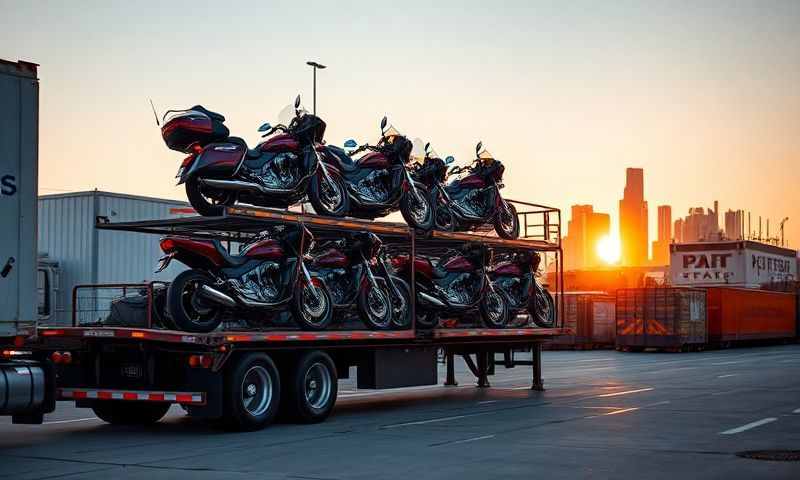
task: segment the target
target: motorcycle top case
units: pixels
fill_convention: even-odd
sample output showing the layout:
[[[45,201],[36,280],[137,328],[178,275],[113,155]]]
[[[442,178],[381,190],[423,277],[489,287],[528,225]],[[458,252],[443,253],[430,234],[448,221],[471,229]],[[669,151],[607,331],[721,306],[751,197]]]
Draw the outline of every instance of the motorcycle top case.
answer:
[[[224,124],[224,117],[214,112],[209,111],[199,105],[187,110],[173,112],[165,121],[161,128],[162,136],[168,148],[185,153],[190,153],[192,146],[196,144],[202,147],[210,143],[223,141],[228,138],[230,132]]]

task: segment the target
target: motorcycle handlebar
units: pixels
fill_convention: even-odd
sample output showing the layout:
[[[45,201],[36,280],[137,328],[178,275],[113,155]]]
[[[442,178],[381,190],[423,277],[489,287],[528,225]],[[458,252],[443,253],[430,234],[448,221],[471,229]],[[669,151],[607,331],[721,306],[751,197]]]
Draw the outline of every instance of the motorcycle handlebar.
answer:
[[[262,138],[266,137],[270,135],[271,135],[277,131],[281,131],[286,132],[289,130],[286,126],[278,124],[273,127],[268,131],[262,135]]]

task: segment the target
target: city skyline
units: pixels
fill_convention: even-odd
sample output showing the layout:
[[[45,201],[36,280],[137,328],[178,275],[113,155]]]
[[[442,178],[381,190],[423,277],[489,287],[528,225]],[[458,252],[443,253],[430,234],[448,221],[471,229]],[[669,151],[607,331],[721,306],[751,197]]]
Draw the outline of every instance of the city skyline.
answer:
[[[327,123],[326,140],[339,146],[346,139],[376,142],[382,115],[405,134],[431,142],[440,155],[454,155],[459,166],[470,162],[479,139],[506,165],[504,197],[557,206],[566,214],[572,204],[592,204],[597,212],[617,212],[622,166],[642,167],[647,173],[647,196],[653,203],[670,203],[674,215],[719,199],[721,205],[741,206],[776,223],[787,215],[786,233],[790,246],[800,245],[799,137],[800,125],[800,2],[712,2],[676,6],[665,2],[605,3],[578,1],[566,6],[543,2],[505,2],[502,8],[479,2],[438,3],[408,1],[400,11],[391,4],[347,3],[240,2],[237,6],[183,2],[82,2],[80,9],[67,2],[24,2],[0,0],[0,58],[29,60],[41,64],[40,185],[42,194],[95,189],[185,200],[185,192],[172,181],[182,157],[164,147],[147,100],[151,97],[158,111],[200,104],[224,114],[231,132],[253,145],[261,138],[256,130],[265,120],[274,124],[280,111],[300,93],[306,106],[311,106],[311,70],[304,62],[315,59],[329,67],[318,74],[318,110]],[[648,222],[648,237],[657,238],[655,215]],[[611,232],[619,231],[617,216],[612,215]],[[258,20],[258,29],[235,28]],[[298,36],[298,19],[307,28]]]

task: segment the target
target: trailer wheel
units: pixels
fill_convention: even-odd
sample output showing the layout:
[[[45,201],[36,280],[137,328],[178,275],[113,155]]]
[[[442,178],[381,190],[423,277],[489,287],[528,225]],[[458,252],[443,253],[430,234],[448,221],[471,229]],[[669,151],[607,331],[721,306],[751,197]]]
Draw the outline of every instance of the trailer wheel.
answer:
[[[96,416],[106,422],[115,425],[147,425],[155,423],[164,417],[170,407],[170,403],[127,401],[99,401],[95,402],[92,408]]]
[[[329,355],[321,351],[311,351],[302,355],[292,367],[288,369],[286,378],[287,386],[285,406],[287,417],[301,423],[318,423],[324,421],[330,414],[335,404],[338,391],[338,379],[335,364]]]
[[[278,411],[281,393],[280,376],[274,363],[268,355],[261,353],[252,353],[241,357],[228,372],[226,380],[225,401],[225,415],[224,420],[228,427],[241,431],[251,431],[263,428],[273,421]]]

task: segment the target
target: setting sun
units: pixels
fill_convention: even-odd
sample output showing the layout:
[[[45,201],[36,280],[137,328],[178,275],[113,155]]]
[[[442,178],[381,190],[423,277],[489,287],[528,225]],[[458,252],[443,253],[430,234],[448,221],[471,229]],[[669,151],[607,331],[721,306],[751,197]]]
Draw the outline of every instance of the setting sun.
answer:
[[[598,255],[603,262],[610,264],[616,263],[620,260],[621,252],[619,238],[614,238],[610,235],[606,235],[599,240],[596,247]]]

